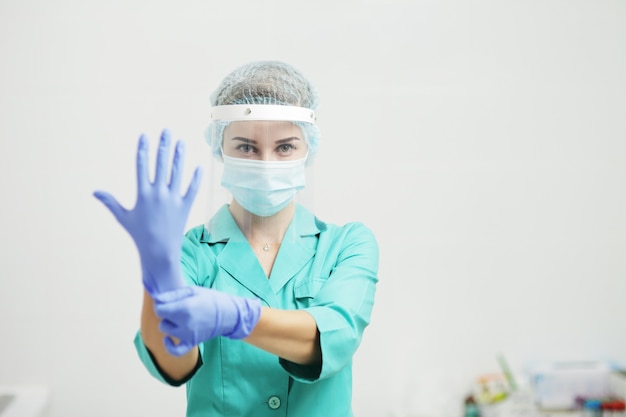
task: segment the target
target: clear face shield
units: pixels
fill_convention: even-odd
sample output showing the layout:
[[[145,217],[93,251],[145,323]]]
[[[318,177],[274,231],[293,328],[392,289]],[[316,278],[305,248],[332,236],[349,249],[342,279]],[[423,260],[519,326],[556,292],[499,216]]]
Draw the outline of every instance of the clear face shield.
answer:
[[[315,114],[313,110],[295,106],[256,104],[213,106],[211,116],[211,123],[206,132],[206,137],[216,158],[212,161],[210,171],[209,208],[211,216],[225,204],[232,204],[257,221],[271,218],[299,204],[313,212],[312,160],[317,148],[319,131],[315,123]]]

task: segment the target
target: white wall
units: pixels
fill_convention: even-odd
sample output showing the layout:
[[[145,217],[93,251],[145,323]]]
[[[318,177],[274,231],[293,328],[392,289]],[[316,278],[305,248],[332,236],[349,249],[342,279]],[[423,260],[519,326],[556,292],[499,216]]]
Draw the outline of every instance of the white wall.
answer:
[[[496,353],[503,352],[516,370],[533,360],[602,358],[626,362],[626,57],[626,2],[619,0],[462,0],[227,1],[0,1],[0,184],[3,195],[0,222],[0,384],[46,383],[52,391],[47,417],[183,415],[184,392],[151,380],[138,361],[131,342],[138,324],[141,295],[137,257],[131,240],[91,194],[94,189],[108,189],[129,207],[134,199],[134,154],[138,133],[147,132],[154,140],[164,126],[186,140],[191,154],[187,167],[212,161],[200,135],[207,122],[209,94],[225,74],[238,65],[254,59],[281,59],[298,66],[316,82],[323,97],[318,119],[325,135],[315,170],[315,200],[318,216],[333,223],[362,220],[375,230],[381,247],[380,284],[373,320],[355,360],[354,408],[357,416],[451,416],[474,376],[497,370]],[[207,182],[191,214],[190,225],[203,222],[207,215]]]

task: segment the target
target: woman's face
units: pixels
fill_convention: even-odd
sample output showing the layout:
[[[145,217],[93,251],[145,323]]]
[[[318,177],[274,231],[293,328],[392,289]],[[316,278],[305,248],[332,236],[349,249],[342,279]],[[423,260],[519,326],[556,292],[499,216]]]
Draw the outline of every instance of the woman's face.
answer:
[[[305,141],[302,130],[292,122],[274,121],[237,121],[231,123],[225,128],[223,138],[223,151],[225,155],[233,157],[269,161],[294,160],[303,158],[307,155],[308,146]]]

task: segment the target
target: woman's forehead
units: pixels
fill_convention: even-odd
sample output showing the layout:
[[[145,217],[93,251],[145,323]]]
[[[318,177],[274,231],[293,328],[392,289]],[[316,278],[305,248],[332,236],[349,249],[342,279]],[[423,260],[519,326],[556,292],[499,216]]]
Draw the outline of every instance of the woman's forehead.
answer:
[[[271,137],[277,139],[282,139],[288,137],[295,137],[302,138],[302,132],[300,128],[292,122],[286,121],[234,121],[225,128],[224,134],[226,138],[231,137],[243,137],[251,139],[256,138],[264,138]]]

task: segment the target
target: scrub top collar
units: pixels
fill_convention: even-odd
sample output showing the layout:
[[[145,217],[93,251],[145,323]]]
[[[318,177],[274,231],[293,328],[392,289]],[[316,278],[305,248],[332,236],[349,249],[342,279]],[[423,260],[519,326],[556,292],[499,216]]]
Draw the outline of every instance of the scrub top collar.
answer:
[[[316,236],[325,229],[324,223],[320,222],[308,211],[300,206],[296,206],[296,211],[294,217],[286,232],[269,277],[266,276],[243,234],[239,229],[226,204],[218,211],[209,224],[208,229],[204,229],[200,241],[210,245],[216,243],[226,243],[223,249],[218,256],[217,261],[221,269],[225,271],[234,279],[270,306],[275,307],[280,305],[277,295],[281,290],[314,256],[317,241]]]

